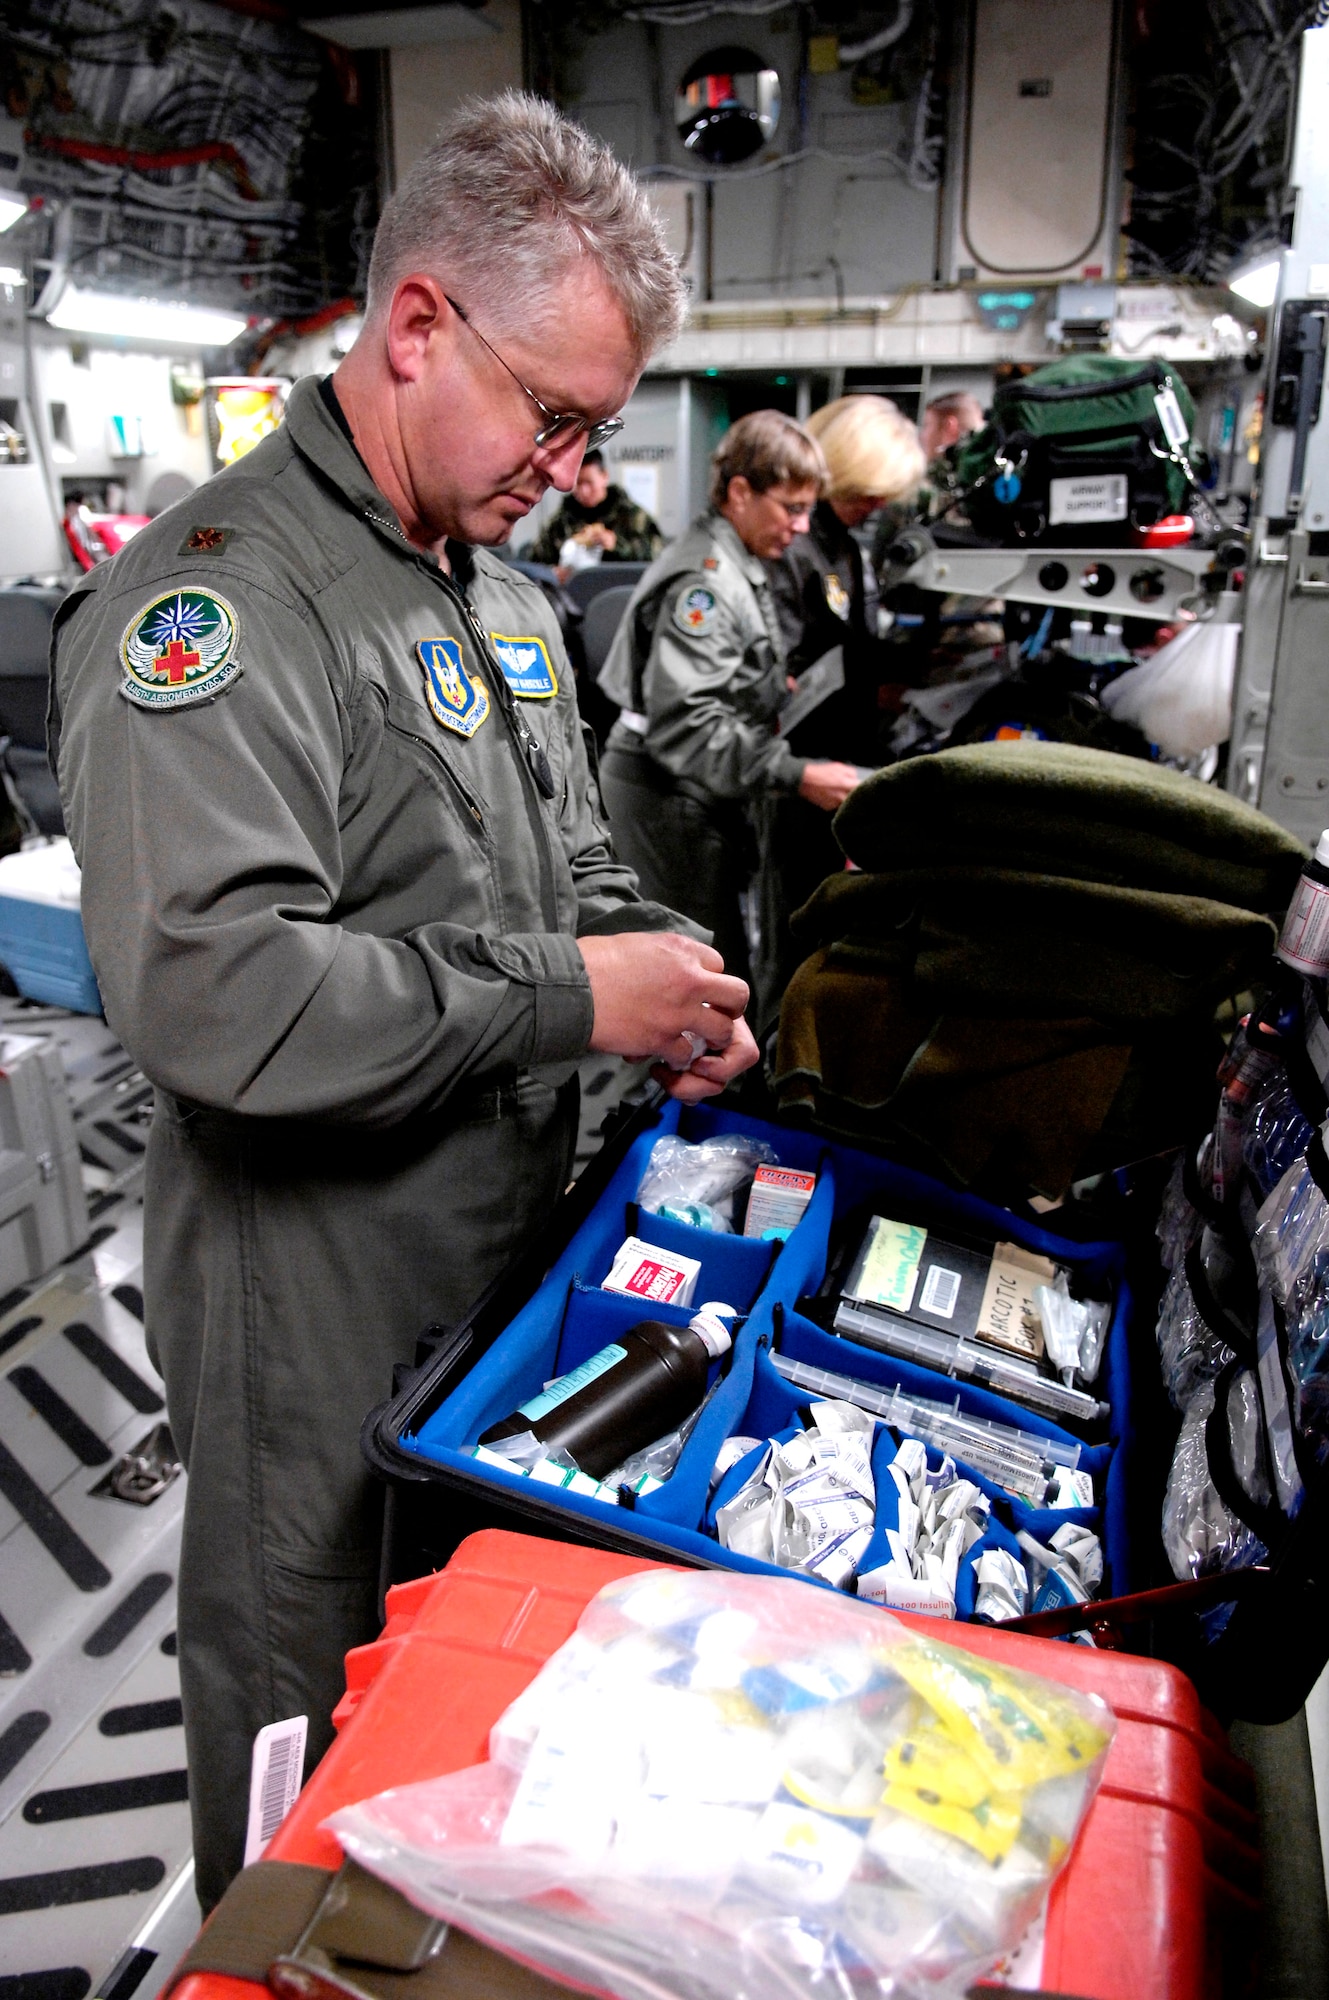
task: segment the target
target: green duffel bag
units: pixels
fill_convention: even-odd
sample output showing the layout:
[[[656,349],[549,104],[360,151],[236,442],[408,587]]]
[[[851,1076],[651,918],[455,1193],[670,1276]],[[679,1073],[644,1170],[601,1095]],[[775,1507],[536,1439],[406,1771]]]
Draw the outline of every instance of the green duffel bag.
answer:
[[[1194,405],[1185,384],[1168,364],[1091,354],[1059,360],[997,390],[988,424],[948,453],[949,506],[942,513],[963,510],[976,533],[1003,544],[1034,542],[1066,546],[1129,545],[1135,532],[1171,514],[1189,512],[1195,483],[1191,460]]]

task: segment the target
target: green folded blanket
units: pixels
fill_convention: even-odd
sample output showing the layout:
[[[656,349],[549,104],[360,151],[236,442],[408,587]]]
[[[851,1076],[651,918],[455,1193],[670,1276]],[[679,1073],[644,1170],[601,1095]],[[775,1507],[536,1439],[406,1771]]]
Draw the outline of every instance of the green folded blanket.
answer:
[[[892,871],[942,866],[994,868],[1213,899],[1249,910],[1281,912],[1285,908],[1306,854],[1301,844],[1277,823],[1223,791],[1144,761],[1072,745],[1021,741],[971,745],[908,760],[880,771],[857,789],[835,815],[834,830],[845,853],[863,870]]]
[[[1162,1024],[1125,1040],[1121,1030],[1091,1018],[994,1020],[935,1012],[918,1004],[909,981],[892,971],[849,962],[825,948],[807,959],[789,983],[781,1013],[772,1087],[786,1115],[813,1119],[822,1131],[881,1144],[964,1185],[976,1179],[1058,1198],[1074,1178],[1154,1154],[1180,1144],[1212,1110],[1215,1037],[1194,1020]]]
[[[829,946],[833,961],[905,973],[913,1003],[936,1011],[994,1018],[1079,1016],[1131,1026],[1203,1014],[1266,972],[1277,933],[1268,917],[1211,899],[996,869],[939,867],[878,873],[845,873],[829,877],[791,920],[793,935],[807,953]]]

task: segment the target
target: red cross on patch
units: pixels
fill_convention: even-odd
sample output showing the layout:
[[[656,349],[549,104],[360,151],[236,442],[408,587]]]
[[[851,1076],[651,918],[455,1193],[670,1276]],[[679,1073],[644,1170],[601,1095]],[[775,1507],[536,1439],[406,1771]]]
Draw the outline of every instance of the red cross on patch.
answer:
[[[187,669],[197,667],[202,663],[199,651],[187,649],[182,639],[172,639],[164,652],[153,659],[154,672],[169,670],[170,685],[184,684]]]

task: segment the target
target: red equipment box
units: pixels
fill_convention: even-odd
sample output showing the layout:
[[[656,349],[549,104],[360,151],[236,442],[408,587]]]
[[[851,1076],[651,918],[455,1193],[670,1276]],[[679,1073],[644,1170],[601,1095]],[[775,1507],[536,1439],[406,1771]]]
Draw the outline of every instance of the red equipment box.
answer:
[[[1259,1857],[1251,1773],[1231,1755],[1185,1676],[1163,1663],[974,1625],[904,1617],[902,1621],[970,1650],[1103,1696],[1120,1722],[1101,1785],[1072,1858],[1050,1895],[1043,1959],[1042,1987],[1077,2000],[1207,2000],[1241,1992],[1259,1907]],[[347,1655],[347,1691],[333,1716],[340,1735],[267,1849],[265,1858],[338,1868],[342,1851],[320,1824],[334,1810],[389,1787],[446,1773],[485,1760],[490,1726],[573,1630],[588,1601],[608,1581],[660,1565],[602,1551],[489,1529],[464,1540],[445,1570],[391,1590],[381,1639]],[[265,1989],[236,1979],[194,1974],[179,1985],[172,2000],[264,2000]]]

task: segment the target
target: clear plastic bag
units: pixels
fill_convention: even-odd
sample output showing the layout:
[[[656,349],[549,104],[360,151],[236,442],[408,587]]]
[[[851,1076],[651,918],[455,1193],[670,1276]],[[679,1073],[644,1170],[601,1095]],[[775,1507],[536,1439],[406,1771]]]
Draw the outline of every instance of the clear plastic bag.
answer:
[[[734,1196],[751,1181],[758,1165],[778,1163],[774,1149],[766,1142],[738,1133],[718,1135],[694,1144],[670,1135],[656,1141],[636,1196],[641,1209],[721,1233],[732,1233],[734,1226]]]
[[[1242,1129],[1242,1159],[1262,1198],[1267,1197],[1288,1169],[1304,1154],[1314,1128],[1302,1114],[1282,1066],[1273,1069],[1253,1098]]]
[[[1129,669],[1102,691],[1102,703],[1115,720],[1133,725],[1168,756],[1185,757],[1226,741],[1230,733],[1232,694],[1240,625],[1198,620],[1185,625],[1145,663]]]
[[[1190,1406],[1201,1386],[1213,1380],[1232,1357],[1232,1351],[1209,1327],[1196,1306],[1184,1269],[1179,1264],[1171,1273],[1164,1291],[1156,1330],[1164,1384],[1173,1407],[1184,1413]]]
[[[1066,1272],[1059,1270],[1052,1284],[1034,1287],[1033,1298],[1043,1330],[1045,1352],[1068,1386],[1096,1381],[1111,1313],[1110,1304],[1094,1301],[1081,1301],[1071,1298]]]
[[[1301,1294],[1314,1285],[1329,1246],[1329,1202],[1319,1187],[1304,1156],[1289,1167],[1260,1209],[1253,1244],[1260,1270],[1275,1299],[1290,1314],[1297,1311]]]
[[[1214,1385],[1211,1380],[1200,1387],[1186,1411],[1173,1458],[1163,1509],[1163,1543],[1175,1576],[1182,1581],[1261,1562],[1268,1552],[1259,1537],[1232,1513],[1220,1497],[1210,1477],[1205,1430],[1214,1406]],[[1234,1468],[1252,1499],[1269,1500],[1260,1443],[1261,1417],[1256,1383],[1249,1371],[1243,1371],[1232,1384],[1229,1399]]]
[[[625,1485],[638,1494],[651,1491],[668,1479],[675,1467],[685,1444],[719,1386],[721,1378],[717,1378],[701,1403],[678,1428],[631,1455],[605,1477],[603,1484],[615,1492]]]
[[[1321,1456],[1329,1439],[1329,1204],[1304,1158],[1290,1166],[1259,1211],[1254,1247],[1263,1280],[1285,1315],[1289,1364],[1297,1386],[1296,1419],[1301,1431],[1313,1439]]]
[[[1184,1192],[1184,1158],[1178,1154],[1164,1192],[1156,1233],[1159,1243],[1160,1261],[1169,1273],[1179,1268],[1192,1244],[1199,1240],[1204,1225],[1201,1217]]]
[[[577,1631],[493,1729],[489,1764],[388,1792],[335,1814],[330,1823],[347,1852],[426,1910],[561,1977],[628,2000],[957,2000],[1011,1949],[1038,1914],[1095,1792],[1116,1723],[1099,1699],[910,1633],[888,1614],[790,1579],[657,1570],[609,1584],[584,1612]]]

